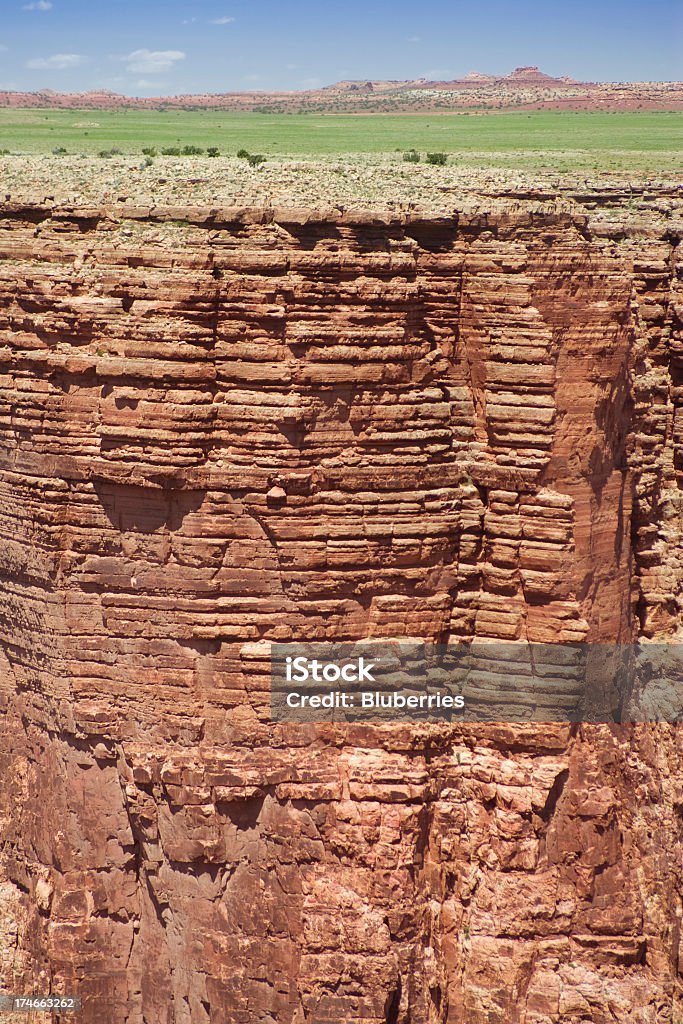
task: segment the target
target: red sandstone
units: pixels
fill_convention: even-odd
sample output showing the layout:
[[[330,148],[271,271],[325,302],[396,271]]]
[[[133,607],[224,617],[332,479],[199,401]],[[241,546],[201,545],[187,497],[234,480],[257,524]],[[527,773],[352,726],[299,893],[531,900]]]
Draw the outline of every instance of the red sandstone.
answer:
[[[683,347],[678,239],[664,232],[627,238],[593,233],[588,218],[524,210],[432,218],[250,209],[54,208],[16,205],[1,210],[0,435],[0,698],[3,702],[0,963],[5,990],[80,992],[84,1023],[473,1024],[667,1023],[680,992],[681,732],[675,726],[282,726],[268,720],[268,649],[272,640],[375,637],[618,641],[675,637],[680,628]],[[173,221],[174,245],[157,234]]]

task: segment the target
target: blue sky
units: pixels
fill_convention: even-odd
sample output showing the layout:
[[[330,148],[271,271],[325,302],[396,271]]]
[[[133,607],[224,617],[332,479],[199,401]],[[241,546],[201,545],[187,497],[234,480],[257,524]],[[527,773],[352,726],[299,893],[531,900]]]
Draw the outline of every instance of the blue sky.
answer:
[[[0,88],[30,90],[47,87],[67,91],[104,88],[131,95],[259,89],[298,89],[330,84],[342,78],[456,78],[472,70],[503,75],[519,65],[536,64],[548,73],[588,80],[683,80],[683,3],[679,0],[545,0],[381,0],[348,0],[329,6],[321,0],[22,0],[3,0],[0,24]]]

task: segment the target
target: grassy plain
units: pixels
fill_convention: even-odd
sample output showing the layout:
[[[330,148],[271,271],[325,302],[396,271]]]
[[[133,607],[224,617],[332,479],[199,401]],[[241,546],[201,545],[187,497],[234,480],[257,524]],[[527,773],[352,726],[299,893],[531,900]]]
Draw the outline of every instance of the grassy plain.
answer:
[[[539,163],[556,165],[558,170],[574,167],[636,167],[653,171],[680,168],[683,145],[683,112],[498,112],[482,114],[348,115],[235,113],[222,111],[65,110],[0,108],[0,149],[27,154],[49,153],[61,146],[70,154],[94,154],[114,146],[129,154],[140,153],[142,147],[183,146],[217,146],[223,155],[232,155],[241,148],[271,156],[326,156],[357,153],[391,154],[414,147],[421,151],[443,151],[466,163],[532,167]]]

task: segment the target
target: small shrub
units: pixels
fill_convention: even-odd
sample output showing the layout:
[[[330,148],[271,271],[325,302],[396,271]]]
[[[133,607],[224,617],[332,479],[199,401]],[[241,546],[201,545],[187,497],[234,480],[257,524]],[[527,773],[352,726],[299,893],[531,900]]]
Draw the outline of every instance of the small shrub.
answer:
[[[161,150],[162,155],[171,156],[180,156],[180,149],[177,147],[163,147]]]
[[[117,147],[111,147],[110,149],[97,151],[100,158],[109,158],[117,155],[121,155],[121,150]]]
[[[242,149],[238,150],[236,154],[238,158],[244,159],[248,159],[250,155],[248,151],[247,150],[242,148]]]
[[[447,153],[427,153],[426,157],[427,163],[434,165],[445,165],[447,161]]]
[[[157,152],[156,148],[152,147],[142,147],[142,154],[149,157],[153,158],[157,156]]]
[[[63,155],[67,154],[67,150],[64,146],[60,146],[52,148],[52,155]]]
[[[187,156],[202,155],[204,152],[203,148],[198,147],[193,145],[187,145],[182,148],[182,155]]]
[[[249,154],[247,158],[248,163],[252,167],[256,167],[265,162],[266,158],[260,154]]]
[[[153,165],[154,164],[154,160],[152,156],[148,155],[147,154],[144,161],[142,165],[141,163],[141,167],[149,167]]]
[[[215,147],[208,147],[206,152],[208,157],[214,158],[220,156],[219,148]]]
[[[419,163],[421,158],[419,152],[414,149],[412,149],[403,153],[402,158],[404,162],[415,163]]]

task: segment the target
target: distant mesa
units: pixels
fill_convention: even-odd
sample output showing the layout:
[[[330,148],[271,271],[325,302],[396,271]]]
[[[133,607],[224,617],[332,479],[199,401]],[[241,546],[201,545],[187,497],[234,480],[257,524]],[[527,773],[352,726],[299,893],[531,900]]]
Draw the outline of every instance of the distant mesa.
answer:
[[[462,78],[449,80],[431,80],[423,77],[411,80],[344,80],[324,88],[321,92],[332,93],[373,93],[378,94],[412,89],[457,91],[461,89],[471,92],[475,88],[492,89],[521,89],[526,88],[563,90],[570,86],[582,84],[567,76],[560,78],[554,77],[540,70],[538,66],[519,66],[506,76],[498,76],[473,70],[469,72]]]
[[[473,70],[466,74],[462,80],[463,82],[482,83],[490,83],[496,81],[495,76],[486,74]]]
[[[510,81],[521,80],[528,80],[548,82],[560,81],[540,71],[539,66],[524,66],[515,68],[507,77]]]
[[[525,66],[515,68],[509,75],[498,81],[517,85],[555,87],[560,88],[569,84],[576,84],[573,79],[565,77],[559,78],[551,76],[541,71],[538,66]]]
[[[333,91],[356,92],[373,92],[376,84],[370,80],[343,80],[328,86],[326,86],[319,90],[307,90],[310,91],[317,91],[326,92]],[[386,85],[391,84],[382,82],[380,85]],[[394,83],[397,84],[405,84],[403,83]]]

